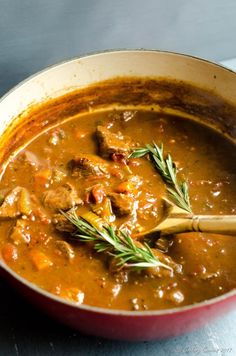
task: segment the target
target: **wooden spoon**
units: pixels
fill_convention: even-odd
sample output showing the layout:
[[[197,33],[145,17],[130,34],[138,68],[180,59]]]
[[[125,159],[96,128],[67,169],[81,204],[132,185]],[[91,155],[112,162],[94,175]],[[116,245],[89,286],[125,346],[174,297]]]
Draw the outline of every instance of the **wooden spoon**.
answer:
[[[204,232],[217,234],[236,235],[236,215],[197,215],[186,213],[186,211],[174,205],[170,202],[164,198],[165,208],[165,213],[164,218],[158,225],[151,229],[138,234],[138,236],[145,236],[157,233],[161,235],[167,235],[193,231],[198,232]]]

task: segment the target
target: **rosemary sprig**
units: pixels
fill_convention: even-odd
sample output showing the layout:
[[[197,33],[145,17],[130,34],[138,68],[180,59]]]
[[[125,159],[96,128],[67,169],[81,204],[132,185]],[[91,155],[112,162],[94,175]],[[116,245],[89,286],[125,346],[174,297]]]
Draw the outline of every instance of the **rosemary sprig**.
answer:
[[[80,216],[77,216],[74,210],[68,213],[61,211],[61,213],[78,229],[71,235],[82,242],[94,242],[94,248],[98,253],[105,252],[117,259],[117,267],[126,267],[139,269],[151,267],[162,267],[172,271],[171,267],[161,262],[153,253],[148,244],[143,244],[142,247],[136,245],[127,231],[121,230],[116,231],[111,225],[104,223],[100,229],[97,228]]]
[[[170,198],[176,205],[190,213],[192,212],[188,191],[188,186],[186,182],[178,182],[177,178],[177,174],[176,167],[170,155],[168,153],[167,158],[164,158],[163,149],[163,144],[159,147],[154,141],[153,145],[148,144],[143,148],[139,148],[135,150],[130,154],[129,158],[139,158],[149,154],[156,168],[160,174],[163,180],[167,185],[167,189]]]

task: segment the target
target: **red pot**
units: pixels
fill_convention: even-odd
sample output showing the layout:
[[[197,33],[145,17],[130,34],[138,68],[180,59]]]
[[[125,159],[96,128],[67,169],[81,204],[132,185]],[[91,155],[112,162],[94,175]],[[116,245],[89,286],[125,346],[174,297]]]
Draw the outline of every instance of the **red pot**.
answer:
[[[236,102],[236,74],[220,66],[200,59],[178,54],[155,51],[120,51],[108,52],[71,60],[47,69],[23,82],[3,97],[0,103],[0,134],[2,138],[0,145],[5,143],[3,132],[13,123],[15,118],[33,102],[39,102],[48,98],[57,96],[76,88],[83,88],[90,84],[119,76],[157,77],[156,78],[166,77],[190,83],[198,87],[212,91],[232,103]],[[202,325],[211,319],[224,313],[236,304],[236,291],[232,291],[221,296],[204,302],[189,306],[166,310],[156,311],[134,312],[111,310],[82,305],[79,306],[48,293],[20,277],[0,259],[0,264],[2,275],[31,302],[56,319],[82,332],[107,338],[127,340],[147,340],[175,336],[189,331]],[[228,126],[233,124],[229,121]]]

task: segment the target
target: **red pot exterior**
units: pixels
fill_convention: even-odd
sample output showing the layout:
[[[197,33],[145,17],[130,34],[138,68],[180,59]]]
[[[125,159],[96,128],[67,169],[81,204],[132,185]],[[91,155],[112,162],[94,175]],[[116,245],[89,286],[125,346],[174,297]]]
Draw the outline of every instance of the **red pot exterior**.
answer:
[[[214,318],[232,309],[236,304],[236,295],[225,297],[224,299],[190,308],[184,308],[177,311],[167,311],[159,315],[155,312],[141,315],[135,314],[131,315],[124,312],[119,313],[105,312],[102,310],[90,308],[85,309],[75,305],[70,305],[64,302],[45,295],[29,287],[26,283],[22,283],[4,270],[4,274],[12,285],[25,297],[33,304],[55,319],[77,330],[90,335],[112,339],[134,341],[154,340],[173,337],[189,332],[207,323]]]
[[[78,82],[81,88],[113,77],[120,77],[129,74],[142,77],[166,77],[180,81],[185,81],[197,86],[216,93],[232,103],[236,103],[236,74],[206,61],[178,54],[162,52],[137,50],[139,51],[121,51],[99,54],[72,60],[50,68],[27,80],[0,100],[0,137],[12,122],[13,118],[20,114],[34,102],[40,102],[67,88],[78,87]],[[236,303],[236,291],[195,306],[185,307],[172,310],[137,313],[112,311],[85,306],[80,307],[59,299],[39,289],[17,275],[0,261],[0,274],[7,278],[12,285],[33,304],[54,318],[71,327],[87,334],[113,339],[136,341],[160,339],[179,335],[195,329],[231,309]]]

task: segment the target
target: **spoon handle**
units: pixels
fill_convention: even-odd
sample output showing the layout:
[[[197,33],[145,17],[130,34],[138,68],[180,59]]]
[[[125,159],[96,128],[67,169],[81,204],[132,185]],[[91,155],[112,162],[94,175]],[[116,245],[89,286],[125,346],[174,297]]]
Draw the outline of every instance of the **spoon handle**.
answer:
[[[169,216],[160,223],[154,228],[141,234],[143,236],[152,234],[156,232],[160,233],[163,235],[168,235],[194,231],[198,232],[202,232],[218,234],[232,235],[236,235],[236,215],[191,215],[187,216]]]
[[[232,235],[236,235],[236,216],[234,215],[194,215],[192,218],[192,231],[206,232],[213,233]]]

